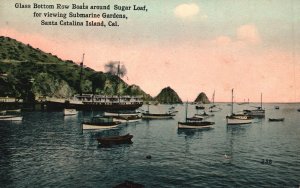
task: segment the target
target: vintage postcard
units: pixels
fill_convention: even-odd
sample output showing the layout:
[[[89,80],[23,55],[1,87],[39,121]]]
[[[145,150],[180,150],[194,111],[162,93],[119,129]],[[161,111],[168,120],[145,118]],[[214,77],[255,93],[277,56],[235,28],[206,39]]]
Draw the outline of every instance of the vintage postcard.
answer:
[[[0,187],[193,187],[300,187],[300,124],[300,1],[294,0],[283,1],[275,0],[168,0],[164,1],[154,0],[63,0],[59,1],[41,0],[0,0],[0,172],[1,176]]]

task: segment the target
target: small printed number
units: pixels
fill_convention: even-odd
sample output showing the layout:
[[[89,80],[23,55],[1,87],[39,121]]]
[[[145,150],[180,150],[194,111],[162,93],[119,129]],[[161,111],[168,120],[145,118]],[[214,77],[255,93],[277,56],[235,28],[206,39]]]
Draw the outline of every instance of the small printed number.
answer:
[[[272,164],[272,160],[270,159],[262,159],[261,164],[271,165]]]

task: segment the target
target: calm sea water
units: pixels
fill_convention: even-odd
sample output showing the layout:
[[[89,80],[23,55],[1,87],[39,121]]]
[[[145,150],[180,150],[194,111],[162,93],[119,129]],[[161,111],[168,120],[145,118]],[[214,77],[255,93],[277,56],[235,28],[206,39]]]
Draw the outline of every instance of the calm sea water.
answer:
[[[222,111],[218,112],[210,120],[215,122],[214,129],[206,131],[177,131],[177,122],[185,118],[185,107],[177,104],[176,108],[179,112],[175,118],[170,120],[159,120],[143,121],[136,124],[122,125],[118,129],[101,131],[81,131],[80,124],[82,120],[90,117],[91,113],[80,112],[78,116],[70,117],[64,117],[62,112],[31,112],[23,113],[24,119],[22,123],[0,123],[0,187],[98,187],[109,188],[128,180],[143,184],[147,187],[281,187],[300,187],[300,113],[295,109],[300,108],[300,104],[264,104],[267,116],[263,119],[255,119],[253,123],[249,125],[230,127],[226,126],[225,117],[230,111],[230,107],[226,104],[220,104]],[[130,133],[134,135],[132,145],[120,145],[107,148],[98,145],[96,138],[105,135],[120,135]],[[163,111],[171,107],[166,105],[150,106],[150,111]],[[268,117],[285,117],[285,122],[269,122]],[[244,109],[247,105],[235,105],[235,112]],[[188,111],[190,116],[197,112],[191,104]],[[262,164],[262,160],[272,160],[272,164]],[[279,110],[274,110],[274,105],[280,106]],[[151,155],[152,159],[146,159],[146,155]],[[231,158],[224,158],[225,154]]]

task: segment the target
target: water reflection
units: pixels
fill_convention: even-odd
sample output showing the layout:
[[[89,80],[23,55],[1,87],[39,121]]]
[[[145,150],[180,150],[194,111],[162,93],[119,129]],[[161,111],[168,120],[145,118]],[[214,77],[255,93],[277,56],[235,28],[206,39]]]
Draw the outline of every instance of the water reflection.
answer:
[[[203,133],[204,132],[208,130],[202,129],[177,129],[177,133],[180,137],[183,136],[184,136],[185,139],[194,138],[198,138],[202,137]]]
[[[12,182],[10,174],[11,174],[11,171],[13,164],[12,160],[11,162],[12,157],[13,153],[12,155],[11,149],[12,145],[10,145],[9,138],[4,135],[9,135],[11,134],[8,127],[6,126],[9,126],[9,123],[7,123],[1,122],[0,133],[0,162],[1,166],[0,171],[1,178],[2,180],[0,182],[0,187],[5,187],[5,185],[9,185]],[[2,185],[3,183],[3,186],[1,186]]]

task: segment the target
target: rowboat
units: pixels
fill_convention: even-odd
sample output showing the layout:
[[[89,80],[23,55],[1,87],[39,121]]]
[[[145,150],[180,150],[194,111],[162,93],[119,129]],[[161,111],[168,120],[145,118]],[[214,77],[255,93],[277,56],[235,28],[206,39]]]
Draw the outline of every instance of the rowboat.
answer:
[[[127,117],[134,116],[138,116],[139,114],[135,112],[131,113],[123,113],[109,112],[104,112],[104,116],[113,117]]]
[[[196,114],[193,116],[205,119],[211,117],[215,115],[213,114],[207,114],[205,111],[201,114]]]
[[[64,109],[64,116],[68,116],[77,115],[78,111],[75,109]]]
[[[203,106],[196,106],[194,107],[198,110],[204,110],[206,108]]]
[[[285,118],[269,118],[269,121],[284,121]]]
[[[6,110],[6,112],[21,112],[21,109],[12,109],[10,110]]]
[[[22,116],[10,115],[1,115],[0,117],[0,121],[22,121],[23,117]]]
[[[132,143],[131,139],[133,138],[133,135],[127,134],[122,136],[117,136],[103,137],[97,138],[97,140],[100,144],[105,145],[122,144],[128,143]]]
[[[113,121],[118,121],[122,123],[132,123],[141,121],[141,117],[137,116],[132,116],[124,117],[120,116],[118,117],[113,117]]]
[[[113,187],[114,188],[144,188],[145,186],[141,184],[136,183],[131,181],[126,181]]]
[[[171,111],[164,113],[150,113],[149,110],[149,104],[148,107],[147,111],[143,112],[142,115],[142,119],[170,119],[174,117],[175,115],[176,117],[175,112]]]
[[[117,121],[113,121],[113,118],[111,117],[97,116],[93,116],[90,121],[86,121],[82,122],[82,129],[85,130],[90,130],[105,129],[109,129],[114,128],[121,124],[121,122]]]
[[[158,114],[154,113],[149,113],[145,112],[147,113],[142,113],[142,119],[170,119],[174,117],[175,115],[176,114],[168,113],[156,113]]]
[[[249,116],[242,114],[231,114],[230,116],[226,116],[227,125],[235,125],[248,124],[252,123],[252,118]]]

